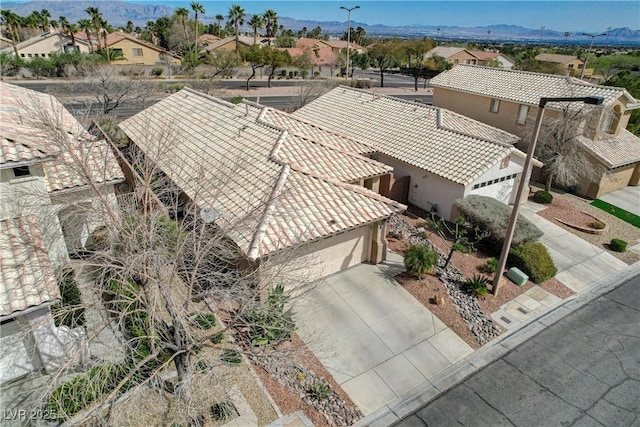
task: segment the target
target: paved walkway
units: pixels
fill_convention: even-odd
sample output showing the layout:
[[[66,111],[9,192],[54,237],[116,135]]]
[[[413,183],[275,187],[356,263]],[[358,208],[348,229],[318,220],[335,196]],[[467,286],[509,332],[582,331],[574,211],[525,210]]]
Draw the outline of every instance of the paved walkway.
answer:
[[[555,278],[575,292],[581,292],[590,286],[611,275],[626,269],[628,265],[606,251],[583,240],[559,226],[535,214],[547,207],[530,201],[521,206],[521,214],[535,224],[545,234],[538,240],[546,246],[558,270]]]
[[[602,196],[598,198],[610,204],[640,216],[640,186],[628,186],[602,195]]]
[[[397,273],[400,268],[398,257],[392,255],[390,261],[380,266],[361,264],[326,278],[296,303],[296,320],[301,337],[363,413],[368,415],[420,387],[430,386],[429,381],[444,370],[471,353],[473,349],[397,283],[386,271]]]

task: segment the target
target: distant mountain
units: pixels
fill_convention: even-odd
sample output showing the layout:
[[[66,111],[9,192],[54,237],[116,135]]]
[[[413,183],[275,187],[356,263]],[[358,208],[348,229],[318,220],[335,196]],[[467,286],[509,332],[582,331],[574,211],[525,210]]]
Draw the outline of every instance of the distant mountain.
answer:
[[[352,27],[361,26],[371,35],[402,37],[424,37],[448,39],[468,39],[482,41],[538,41],[574,44],[579,43],[584,44],[591,39],[579,33],[567,37],[565,33],[549,29],[531,29],[516,25],[500,24],[472,28],[452,26],[387,26],[383,24],[372,25],[352,20]],[[121,0],[102,1],[92,0],[40,0],[24,3],[2,2],[2,8],[11,10],[20,15],[25,16],[35,10],[48,9],[53,20],[62,14],[72,21],[88,17],[84,10],[88,7],[95,6],[99,7],[107,21],[114,26],[124,26],[127,21],[132,21],[135,25],[144,26],[147,21],[172,14],[175,8],[159,5],[132,4]],[[306,27],[309,31],[319,25],[326,34],[341,35],[346,31],[347,22],[332,21],[298,20],[286,17],[280,17],[279,23],[288,29],[299,30]],[[617,28],[609,31],[606,43],[610,45],[640,45],[640,30],[632,30],[628,28]],[[215,19],[213,15],[201,17],[203,23],[214,23]],[[594,45],[604,44],[605,38],[597,38]],[[249,31],[247,26],[244,31]]]

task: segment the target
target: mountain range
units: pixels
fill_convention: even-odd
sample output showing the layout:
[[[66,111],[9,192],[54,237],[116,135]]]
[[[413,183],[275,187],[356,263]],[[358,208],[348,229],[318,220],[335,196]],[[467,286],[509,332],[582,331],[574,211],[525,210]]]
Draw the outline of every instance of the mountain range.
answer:
[[[352,27],[362,26],[369,35],[404,37],[423,37],[449,39],[462,39],[482,41],[541,41],[545,43],[588,44],[592,37],[578,34],[567,36],[565,32],[548,29],[543,30],[526,28],[521,26],[501,24],[481,27],[437,26],[422,25],[406,26],[388,26],[381,24],[371,25],[352,20]],[[173,14],[174,8],[162,5],[148,5],[128,3],[124,1],[106,1],[89,0],[67,1],[40,0],[23,3],[3,2],[2,9],[8,9],[24,17],[35,10],[48,9],[53,19],[63,15],[72,22],[86,17],[85,8],[95,6],[99,7],[107,21],[114,26],[124,26],[127,21],[132,21],[135,25],[143,27],[148,21]],[[340,35],[345,32],[347,22],[331,21],[299,20],[280,16],[280,24],[295,31],[305,27],[310,30],[319,25],[325,34]],[[632,30],[628,28],[617,28],[609,30],[606,38],[594,39],[594,45],[617,45],[640,46],[640,30]],[[205,16],[200,19],[205,23],[215,23],[214,16]],[[249,31],[248,27],[244,30]]]

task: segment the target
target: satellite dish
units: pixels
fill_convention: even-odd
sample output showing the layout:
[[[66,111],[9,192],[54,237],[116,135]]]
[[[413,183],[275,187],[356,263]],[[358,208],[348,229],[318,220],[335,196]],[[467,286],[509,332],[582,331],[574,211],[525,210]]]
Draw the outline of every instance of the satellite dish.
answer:
[[[213,208],[202,208],[200,211],[200,218],[206,223],[212,223],[217,220],[220,216],[218,212]]]

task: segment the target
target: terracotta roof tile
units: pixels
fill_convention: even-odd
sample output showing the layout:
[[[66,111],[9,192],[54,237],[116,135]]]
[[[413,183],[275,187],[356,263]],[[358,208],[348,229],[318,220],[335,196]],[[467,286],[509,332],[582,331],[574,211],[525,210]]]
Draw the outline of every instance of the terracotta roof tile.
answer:
[[[640,138],[627,130],[623,128],[617,136],[612,135],[608,138],[599,139],[593,140],[583,136],[578,136],[578,140],[582,146],[605,164],[609,168],[613,168],[635,163],[640,162]]]
[[[38,225],[35,214],[22,217],[0,221],[0,316],[4,316],[61,298],[48,254],[44,248],[43,237]]]
[[[339,87],[318,98],[291,115],[328,128],[336,129],[376,148],[379,152],[464,185],[471,182],[514,150],[512,144],[519,140],[516,136],[444,109],[414,103],[353,88]]]

